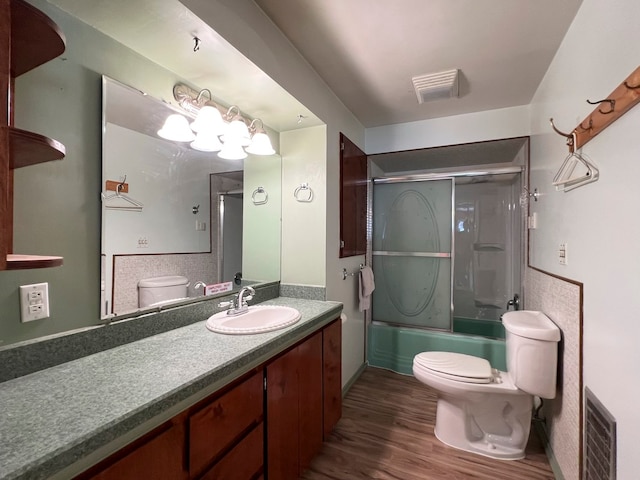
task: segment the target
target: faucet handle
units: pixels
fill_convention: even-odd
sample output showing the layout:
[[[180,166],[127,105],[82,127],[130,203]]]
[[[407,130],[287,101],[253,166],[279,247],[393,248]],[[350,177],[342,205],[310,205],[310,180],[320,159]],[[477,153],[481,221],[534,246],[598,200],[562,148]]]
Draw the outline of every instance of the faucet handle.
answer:
[[[253,295],[243,296],[243,305],[247,305],[247,301],[249,301],[253,299]]]
[[[223,301],[225,302],[220,302],[218,305],[218,307],[223,308],[231,308],[233,305],[233,301]]]

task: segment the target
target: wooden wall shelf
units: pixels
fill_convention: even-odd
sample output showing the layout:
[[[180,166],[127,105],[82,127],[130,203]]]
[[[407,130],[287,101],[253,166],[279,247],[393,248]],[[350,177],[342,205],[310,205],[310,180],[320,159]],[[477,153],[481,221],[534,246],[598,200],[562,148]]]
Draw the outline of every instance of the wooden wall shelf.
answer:
[[[41,135],[12,127],[4,127],[9,129],[10,149],[10,168],[14,169],[64,158],[66,151],[64,145],[57,141]]]
[[[7,257],[7,270],[33,269],[38,268],[45,268],[61,266],[63,263],[63,257],[51,256],[20,255],[18,254],[9,254]]]
[[[20,255],[13,254],[13,169],[64,158],[66,152],[64,145],[57,141],[38,134],[15,128],[13,124],[14,118],[14,98],[15,78],[61,55],[65,49],[65,37],[58,27],[48,16],[23,0],[0,0],[0,270],[10,270],[54,267],[62,265],[63,257]]]
[[[12,40],[11,51],[11,76],[15,78],[50,60],[62,54],[65,49],[65,37],[58,27],[51,19],[29,4],[21,0],[12,0],[11,5],[11,36]]]

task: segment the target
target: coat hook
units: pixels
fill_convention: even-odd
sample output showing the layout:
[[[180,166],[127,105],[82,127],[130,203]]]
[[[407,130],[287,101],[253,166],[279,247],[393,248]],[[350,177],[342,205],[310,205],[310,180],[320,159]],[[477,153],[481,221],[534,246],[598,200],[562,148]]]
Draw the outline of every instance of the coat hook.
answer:
[[[572,134],[568,134],[561,131],[556,127],[554,123],[553,118],[550,118],[549,120],[552,127],[554,131],[560,135],[565,137],[568,139],[572,139]]]
[[[625,79],[624,84],[624,86],[628,89],[634,90],[639,89],[640,89],[640,85],[634,86],[629,85],[627,81]]]
[[[591,105],[594,105],[602,103],[607,102],[610,104],[610,108],[608,111],[604,111],[600,109],[597,110],[602,114],[609,114],[614,112],[615,108],[615,103],[616,103],[615,99],[605,99],[598,101],[593,102],[587,99],[587,103]]]
[[[193,37],[194,42],[194,46],[193,51],[196,52],[200,49],[200,46],[201,40],[196,36]]]
[[[589,122],[588,127],[584,127],[582,123],[584,123],[584,121],[578,126],[584,131],[588,131],[592,129],[593,127],[593,120],[590,116],[589,118]]]

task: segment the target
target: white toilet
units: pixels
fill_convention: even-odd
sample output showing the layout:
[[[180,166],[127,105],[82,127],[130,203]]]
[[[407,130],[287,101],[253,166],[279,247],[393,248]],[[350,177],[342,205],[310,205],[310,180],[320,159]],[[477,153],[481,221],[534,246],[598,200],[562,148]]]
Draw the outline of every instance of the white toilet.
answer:
[[[503,322],[506,332],[507,373],[492,368],[487,360],[469,355],[446,352],[424,352],[414,356],[413,373],[418,380],[438,391],[435,435],[442,442],[453,447],[493,458],[513,460],[523,458],[530,431],[534,395],[545,398],[554,398],[556,394],[556,382],[558,343],[561,335],[558,327],[543,313],[534,311],[513,311],[503,314]]]
[[[187,297],[188,280],[185,276],[173,275],[171,276],[163,276],[141,279],[138,284],[138,304],[139,308],[143,308],[162,304],[174,300],[185,298]]]

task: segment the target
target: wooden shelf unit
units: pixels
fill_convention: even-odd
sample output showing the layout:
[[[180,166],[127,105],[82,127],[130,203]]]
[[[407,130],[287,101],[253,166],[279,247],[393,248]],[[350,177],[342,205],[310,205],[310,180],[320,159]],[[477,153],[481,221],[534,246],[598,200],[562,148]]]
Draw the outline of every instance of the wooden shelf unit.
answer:
[[[0,270],[36,268],[44,268],[62,265],[63,257],[24,255],[13,254],[13,169],[64,158],[66,152],[64,145],[57,141],[38,134],[15,128],[13,122],[15,78],[55,58],[65,51],[65,39],[63,34],[55,23],[47,16],[23,0],[0,0],[0,175]]]

